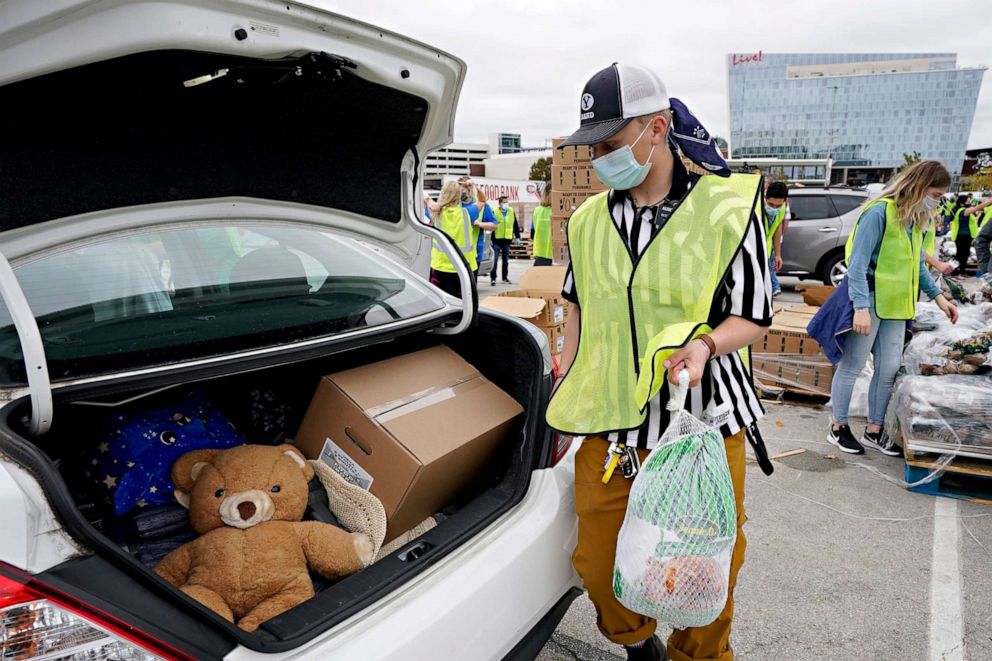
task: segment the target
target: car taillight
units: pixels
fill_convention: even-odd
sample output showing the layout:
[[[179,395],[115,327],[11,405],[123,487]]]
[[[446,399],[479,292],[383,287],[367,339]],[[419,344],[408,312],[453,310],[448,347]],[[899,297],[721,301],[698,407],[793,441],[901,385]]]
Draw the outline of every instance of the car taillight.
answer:
[[[552,439],[552,448],[551,465],[554,466],[566,455],[575,436],[560,434],[554,431]]]
[[[142,661],[164,659],[188,660],[192,658],[153,638],[111,615],[90,606],[7,565],[0,563],[0,659],[9,660],[35,659],[86,660],[116,659]]]

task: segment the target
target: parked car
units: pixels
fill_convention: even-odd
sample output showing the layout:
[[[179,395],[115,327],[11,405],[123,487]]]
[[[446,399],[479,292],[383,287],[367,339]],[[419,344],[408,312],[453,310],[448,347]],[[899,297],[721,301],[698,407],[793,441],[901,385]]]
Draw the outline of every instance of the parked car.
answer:
[[[861,207],[870,199],[864,190],[849,188],[791,188],[789,192],[789,204],[791,219],[783,240],[783,266],[780,274],[819,279],[826,285],[837,285],[847,273],[844,258],[845,245],[861,212]]]
[[[0,4],[0,85],[6,136],[0,145],[4,187],[0,208],[0,642],[5,658],[55,658],[82,652],[99,658],[278,659],[466,659],[533,658],[580,590],[569,556],[575,539],[573,444],[551,433],[542,419],[554,378],[547,342],[540,330],[511,317],[479,309],[467,265],[451,238],[420,222],[422,155],[450,143],[465,64],[454,56],[391,32],[287,0],[25,1]],[[298,391],[303,397],[285,409],[269,410],[265,396],[252,401],[259,416],[285,416],[291,434],[321,375],[438,344],[448,345],[523,406],[526,411],[469,493],[445,511],[446,519],[414,542],[342,581],[321,584],[313,598],[246,633],[165,582],[118,540],[116,522],[91,505],[103,497],[78,467],[80,455],[106,432],[88,422],[126,401],[193,384],[202,392],[250,398],[255,390]],[[421,271],[434,240],[449,253],[470,296],[459,302],[429,285]]]

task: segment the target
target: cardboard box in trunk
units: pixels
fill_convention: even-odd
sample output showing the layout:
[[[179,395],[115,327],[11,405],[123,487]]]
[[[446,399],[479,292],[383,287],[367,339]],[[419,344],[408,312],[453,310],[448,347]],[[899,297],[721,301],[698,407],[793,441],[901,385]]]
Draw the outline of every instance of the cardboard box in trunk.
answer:
[[[383,503],[388,521],[386,540],[391,540],[451,503],[476,479],[524,409],[450,349],[440,346],[322,377],[297,436],[296,444],[308,458],[324,460],[347,479],[366,488]]]

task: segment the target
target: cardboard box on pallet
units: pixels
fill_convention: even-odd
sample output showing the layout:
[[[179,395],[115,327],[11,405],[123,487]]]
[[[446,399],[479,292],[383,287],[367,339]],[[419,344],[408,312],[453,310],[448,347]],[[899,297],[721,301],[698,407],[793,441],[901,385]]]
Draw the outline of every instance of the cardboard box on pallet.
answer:
[[[593,193],[606,190],[606,186],[599,180],[591,166],[581,165],[552,165],[552,191],[584,191]]]
[[[566,219],[587,199],[600,191],[594,191],[558,190],[553,188],[551,198],[552,218],[556,217]]]
[[[452,502],[473,483],[524,409],[452,350],[439,346],[322,377],[295,440],[307,458],[324,460],[349,481],[365,487],[382,502],[387,518],[387,541],[408,530]]]
[[[760,382],[795,392],[829,396],[834,367],[823,354],[819,344],[807,334],[806,327],[818,309],[807,306],[797,306],[776,312],[771,328],[761,341],[752,346],[752,366],[755,377]]]
[[[567,246],[552,246],[552,260],[555,265],[566,266],[570,263],[570,254]]]
[[[592,149],[588,146],[572,146],[559,149],[559,145],[564,142],[565,138],[552,139],[552,153],[553,165],[563,165],[586,164],[591,163],[592,157]]]

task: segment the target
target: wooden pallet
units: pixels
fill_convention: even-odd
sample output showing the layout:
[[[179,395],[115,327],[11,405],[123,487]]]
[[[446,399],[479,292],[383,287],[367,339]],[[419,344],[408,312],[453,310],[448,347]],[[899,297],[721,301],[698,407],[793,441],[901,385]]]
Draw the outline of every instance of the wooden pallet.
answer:
[[[532,251],[532,238],[522,238],[520,245],[511,245],[510,250],[510,259],[532,259],[531,253]]]
[[[955,458],[936,479],[926,484],[912,487],[908,490],[918,493],[954,498],[977,503],[992,505],[992,464],[978,460]],[[915,458],[906,460],[905,473],[905,480],[910,483],[916,482],[926,477],[936,466],[936,460]]]
[[[949,497],[992,505],[992,462],[964,457],[955,457],[951,463],[945,467],[944,472],[934,480],[926,484],[910,488],[910,491],[931,495]],[[909,447],[907,440],[900,429],[899,434],[905,457],[905,481],[911,483],[924,479],[937,466],[938,456],[914,453]]]

